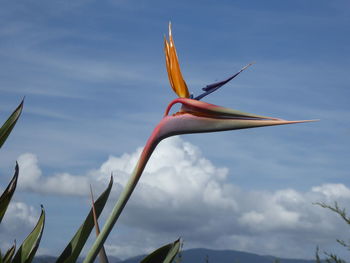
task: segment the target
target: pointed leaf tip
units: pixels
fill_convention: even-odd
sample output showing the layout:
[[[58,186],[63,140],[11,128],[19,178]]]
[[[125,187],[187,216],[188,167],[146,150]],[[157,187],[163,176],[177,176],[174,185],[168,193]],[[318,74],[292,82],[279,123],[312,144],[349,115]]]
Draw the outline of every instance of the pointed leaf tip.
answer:
[[[17,162],[16,161],[15,171],[14,175],[7,187],[3,193],[0,197],[0,223],[1,223],[9,204],[15,191],[17,184],[19,171],[19,167]]]
[[[0,149],[10,134],[14,127],[21,114],[23,108],[24,98],[21,102],[13,112],[0,129]]]
[[[9,248],[5,254],[2,259],[3,261],[3,263],[10,263],[12,259],[16,249],[16,240],[14,240],[14,244],[12,245],[10,249]]]
[[[41,238],[43,233],[45,222],[45,211],[43,207],[41,207],[41,214],[36,225],[32,231],[23,242],[13,259],[12,263],[31,263],[39,246]]]
[[[181,244],[180,238],[174,242],[161,247],[154,251],[143,259],[140,263],[153,263],[157,262],[162,263],[171,263],[177,254],[178,254]]]

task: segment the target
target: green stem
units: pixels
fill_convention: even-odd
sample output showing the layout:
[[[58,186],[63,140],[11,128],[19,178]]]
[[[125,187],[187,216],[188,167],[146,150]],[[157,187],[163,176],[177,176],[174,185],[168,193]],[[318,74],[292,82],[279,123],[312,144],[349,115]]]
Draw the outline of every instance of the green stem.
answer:
[[[157,145],[161,139],[157,136],[159,131],[158,127],[156,127],[146,144],[136,166],[133,171],[130,178],[125,187],[113,209],[111,213],[107,219],[100,233],[96,239],[83,262],[84,263],[93,263],[96,257],[99,252],[112,229],[124,208],[132,193],[135,188],[148,161],[150,157]]]

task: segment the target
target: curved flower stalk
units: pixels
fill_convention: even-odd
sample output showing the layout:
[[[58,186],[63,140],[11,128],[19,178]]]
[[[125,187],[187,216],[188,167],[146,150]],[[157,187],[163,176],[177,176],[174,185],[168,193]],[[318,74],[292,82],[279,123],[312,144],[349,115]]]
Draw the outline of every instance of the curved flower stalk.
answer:
[[[310,120],[291,121],[270,117],[247,113],[206,103],[198,100],[221,87],[242,72],[247,66],[231,77],[223,81],[206,86],[203,94],[193,99],[191,97],[181,73],[174,43],[171,32],[171,26],[169,23],[169,43],[165,38],[165,49],[166,63],[170,84],[172,88],[179,97],[170,102],[162,119],[153,131],[146,144],[128,182],[113,209],[104,226],[83,263],[92,263],[96,257],[107,237],[121,213],[133,191],[152,153],[160,141],[171,136],[183,134],[214,132],[268,126],[307,122]],[[182,105],[180,111],[170,115],[169,113],[173,105],[178,103]]]

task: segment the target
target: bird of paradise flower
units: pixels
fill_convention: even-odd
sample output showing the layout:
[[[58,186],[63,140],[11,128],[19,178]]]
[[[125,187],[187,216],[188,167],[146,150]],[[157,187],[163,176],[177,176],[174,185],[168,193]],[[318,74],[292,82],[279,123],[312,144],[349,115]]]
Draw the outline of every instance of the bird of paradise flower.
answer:
[[[170,102],[163,117],[159,123],[154,129],[145,146],[131,176],[100,233],[86,257],[83,263],[92,263],[97,255],[121,213],[136,186],[145,167],[154,150],[160,141],[171,136],[184,134],[213,132],[260,127],[308,122],[313,120],[286,121],[282,119],[258,115],[239,111],[207,103],[199,100],[215,91],[230,81],[252,64],[249,64],[232,76],[225,80],[208,85],[203,89],[203,93],[195,97],[189,93],[185,80],[182,75],[174,42],[171,29],[171,25],[169,22],[169,41],[164,36],[164,48],[167,72],[171,87],[179,97]],[[177,112],[173,114],[169,113],[174,104],[181,104],[181,109]]]

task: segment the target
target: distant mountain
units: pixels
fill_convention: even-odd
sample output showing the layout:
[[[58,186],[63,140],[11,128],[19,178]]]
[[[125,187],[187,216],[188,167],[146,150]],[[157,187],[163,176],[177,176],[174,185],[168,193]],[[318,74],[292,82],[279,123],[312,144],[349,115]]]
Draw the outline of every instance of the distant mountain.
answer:
[[[198,248],[199,249],[192,249],[186,250],[182,252],[182,263],[206,263],[208,258],[209,263],[273,263],[277,258],[280,263],[315,263],[315,260],[288,259],[274,257],[272,256],[263,256],[251,253],[237,251],[231,250],[214,250]],[[139,256],[122,261],[117,263],[139,263],[144,256]]]
[[[273,263],[277,258],[280,263],[315,263],[315,260],[289,259],[279,258],[271,256],[263,256],[251,253],[237,251],[231,250],[214,250],[198,248],[199,249],[191,249],[182,251],[182,259],[181,263],[207,263],[206,259],[210,263]],[[141,255],[122,261],[115,257],[108,257],[110,263],[139,263],[146,255]],[[39,256],[34,259],[33,263],[55,263],[56,258],[51,256]],[[79,258],[78,263],[80,263],[83,261]]]
[[[37,256],[33,259],[33,263],[55,263],[56,259],[56,257],[50,256],[46,256],[42,255],[44,256]]]

